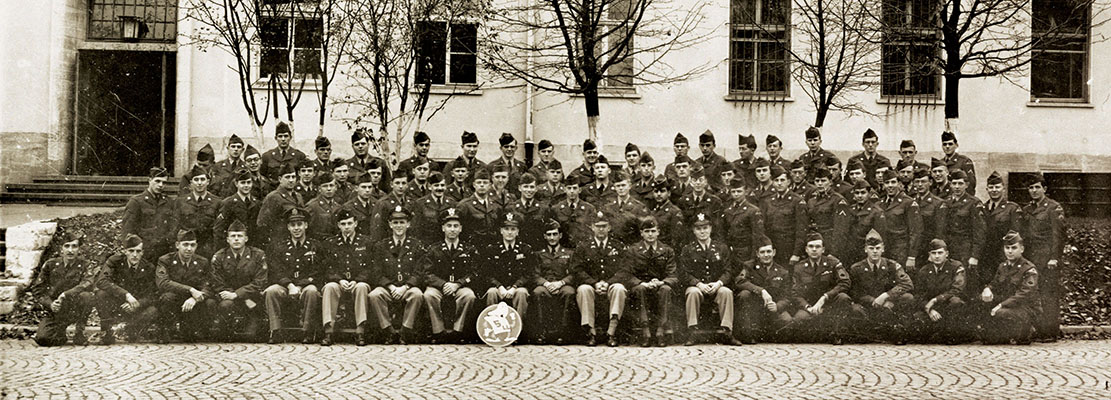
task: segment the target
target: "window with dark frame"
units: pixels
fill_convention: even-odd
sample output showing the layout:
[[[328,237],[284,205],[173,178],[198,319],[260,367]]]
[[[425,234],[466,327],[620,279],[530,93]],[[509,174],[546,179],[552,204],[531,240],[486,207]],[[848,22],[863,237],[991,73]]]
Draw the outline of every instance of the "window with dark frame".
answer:
[[[621,90],[633,90],[633,79],[635,58],[632,54],[635,43],[635,34],[631,35],[628,29],[629,20],[633,18],[632,1],[628,0],[613,0],[608,3],[605,11],[606,17],[600,21],[599,34],[611,33],[603,37],[597,51],[609,51],[609,57],[625,57],[621,61],[610,66],[604,73],[604,77],[599,84],[601,88]],[[626,39],[626,48],[620,55],[613,49]]]
[[[940,37],[936,22],[938,2],[931,0],[884,0],[882,7],[884,24],[887,28],[884,33],[881,55],[881,97],[905,96],[928,97],[935,98],[940,97],[940,75],[934,63],[940,50],[939,43]]]
[[[786,49],[789,44],[790,33],[789,29],[790,3],[786,0],[731,0],[729,71],[729,89],[731,93],[744,94],[763,94],[781,96],[788,96],[789,74],[789,61]]]
[[[450,23],[443,21],[422,21],[417,24],[416,40],[417,44],[416,59],[416,82],[422,84],[428,83],[436,85],[457,84],[477,84],[477,24],[468,22]]]
[[[260,16],[261,56],[259,66],[259,79],[267,79],[273,76],[287,74],[292,70],[296,76],[311,78],[319,77],[321,70],[321,58],[323,51],[323,20],[319,17],[297,17],[286,15]]]
[[[1031,99],[1071,102],[1084,102],[1088,100],[1088,70],[1090,23],[1089,21],[1090,3],[1084,1],[1068,0],[1032,0],[1032,26],[1033,46],[1031,54]]]

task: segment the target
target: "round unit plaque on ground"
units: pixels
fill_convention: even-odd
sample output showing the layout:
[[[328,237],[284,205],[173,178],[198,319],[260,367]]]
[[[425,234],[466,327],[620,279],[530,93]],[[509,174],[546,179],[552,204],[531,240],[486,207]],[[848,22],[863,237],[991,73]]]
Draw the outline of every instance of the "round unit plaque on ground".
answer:
[[[508,346],[518,339],[522,328],[523,322],[518,312],[514,309],[505,303],[499,302],[498,304],[489,306],[480,313],[476,325],[477,332],[482,341],[491,346],[496,347],[503,347]]]

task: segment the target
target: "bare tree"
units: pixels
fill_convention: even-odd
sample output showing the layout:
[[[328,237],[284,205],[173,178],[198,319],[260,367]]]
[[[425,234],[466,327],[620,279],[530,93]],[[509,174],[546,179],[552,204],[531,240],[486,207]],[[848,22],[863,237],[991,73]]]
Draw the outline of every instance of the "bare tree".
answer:
[[[204,52],[211,47],[223,50],[232,56],[234,64],[229,67],[236,72],[243,106],[252,127],[252,132],[258,140],[262,141],[262,127],[268,119],[268,109],[271,103],[271,94],[265,91],[265,103],[261,103],[253,88],[256,73],[253,68],[255,58],[261,56],[261,43],[257,40],[258,28],[257,24],[261,3],[254,0],[189,0],[181,6],[185,9],[185,19],[194,21],[196,27],[189,36],[190,42]]]
[[[509,79],[516,79],[543,90],[579,95],[584,97],[590,139],[597,139],[597,125],[600,117],[599,94],[601,88],[629,90],[639,86],[663,84],[683,81],[713,68],[711,62],[683,70],[677,70],[668,63],[667,56],[677,51],[690,48],[708,38],[714,29],[704,26],[703,10],[709,5],[702,0],[686,1],[652,0],[526,0],[524,5],[506,2],[488,8],[485,27],[488,32],[482,40],[485,66],[493,72]]]
[[[909,67],[916,75],[925,76],[940,74],[944,82],[944,110],[946,121],[946,129],[955,131],[959,117],[959,87],[961,79],[999,77],[1009,80],[1026,69],[1041,49],[1065,42],[1077,36],[1087,38],[1090,27],[1101,24],[1099,14],[1108,7],[1091,0],[883,0],[881,13],[872,13],[873,24],[879,28],[886,58],[901,55],[887,44],[895,42],[917,43],[919,51],[910,50],[906,59]],[[884,78],[892,78],[886,72]]]
[[[359,1],[347,10],[352,32],[347,56],[343,62],[347,77],[342,97],[334,101],[354,111],[355,116],[348,121],[348,126],[368,132],[378,131],[378,136],[370,142],[393,169],[399,161],[398,149],[402,140],[411,129],[418,129],[428,109],[432,81],[418,79],[418,70],[427,69],[432,61],[421,56],[421,43],[434,33],[423,28],[433,21],[447,25],[460,18],[477,16],[476,4],[465,1],[441,0],[379,0],[375,1]],[[432,115],[451,98],[447,95],[432,110]],[[463,88],[460,92],[466,92],[475,88]]]
[[[328,115],[329,97],[329,90],[336,76],[340,75],[339,67],[348,54],[355,23],[353,10],[359,6],[360,2],[351,0],[320,0],[313,4],[309,14],[313,16],[319,16],[322,22],[322,28],[319,32],[321,48],[318,71],[312,74],[318,81],[317,97],[319,110],[318,115],[318,136],[323,136],[325,123]]]

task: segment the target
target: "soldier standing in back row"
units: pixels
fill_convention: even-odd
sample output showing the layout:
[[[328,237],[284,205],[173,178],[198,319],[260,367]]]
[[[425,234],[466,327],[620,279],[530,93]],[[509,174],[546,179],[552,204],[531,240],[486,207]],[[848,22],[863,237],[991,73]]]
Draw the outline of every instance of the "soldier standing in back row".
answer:
[[[306,155],[301,151],[291,146],[292,136],[292,131],[288,124],[284,122],[278,122],[275,129],[275,139],[277,143],[276,147],[266,152],[262,156],[262,162],[261,173],[268,178],[276,180],[283,166],[289,166],[293,168],[297,168],[304,161],[308,160]]]
[[[699,136],[699,148],[702,155],[697,161],[702,167],[712,188],[719,188],[728,182],[719,182],[719,172],[731,164],[723,157],[715,152],[716,146],[716,139],[711,131],[708,129]]]
[[[966,190],[969,194],[975,196],[976,184],[976,177],[974,165],[971,159],[966,156],[957,153],[958,144],[954,132],[944,131],[941,136],[942,148],[945,155],[943,160],[947,168],[950,172],[954,172],[958,170],[964,171],[968,178],[968,184]]]
[[[148,260],[155,260],[173,248],[173,233],[176,227],[173,219],[176,200],[163,193],[164,188],[168,173],[164,168],[151,168],[149,178],[147,190],[130,198],[124,210],[124,215],[121,228],[123,234],[134,234],[142,238],[146,248],[144,255]]]
[[[980,271],[979,282],[986,283],[991,281],[999,264],[1003,261],[1002,238],[1009,231],[1021,231],[1024,219],[1022,207],[1006,198],[1006,187],[1000,174],[993,171],[987,180],[986,191],[990,199],[985,204],[986,211],[984,243]]]
[[[854,160],[860,161],[864,168],[865,178],[874,188],[881,186],[877,179],[877,169],[883,166],[890,166],[890,161],[884,156],[877,154],[877,148],[879,143],[878,136],[873,130],[869,128],[864,133],[862,137],[863,152],[853,156],[849,160],[850,164]]]
[[[826,165],[827,160],[831,158],[836,159],[837,157],[832,153],[822,148],[822,139],[820,129],[813,127],[809,127],[805,132],[806,144],[809,150],[798,158],[802,160],[807,169],[808,175],[808,179],[812,179],[816,170],[822,168]]]
[[[1040,174],[1036,174],[1026,185],[1032,200],[1022,209],[1025,217],[1024,236],[1029,245],[1025,253],[1026,257],[1037,269],[1039,273],[1038,285],[1042,311],[1035,318],[1037,331],[1034,337],[1040,341],[1055,341],[1060,334],[1059,323],[1061,289],[1059,279],[1060,273],[1059,267],[1065,240],[1065,213],[1060,204],[1046,196],[1045,178]]]

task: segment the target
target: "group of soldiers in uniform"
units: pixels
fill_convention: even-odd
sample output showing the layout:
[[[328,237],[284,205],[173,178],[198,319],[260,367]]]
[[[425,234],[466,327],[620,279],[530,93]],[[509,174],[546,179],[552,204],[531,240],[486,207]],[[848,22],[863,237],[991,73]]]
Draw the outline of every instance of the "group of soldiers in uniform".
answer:
[[[227,145],[228,158],[215,164],[211,147],[202,148],[176,199],[164,193],[167,170],[152,168],[147,191],[132,197],[124,210],[122,251],[95,265],[81,257],[82,237],[68,232],[59,257],[45,262],[34,294],[49,312],[35,338],[42,345],[64,345],[67,325],[77,324],[73,343],[86,343],[83,330],[90,308],[98,308],[105,345],[116,341],[115,324],[123,319],[130,337],[152,328],[158,340],[230,339],[237,328],[274,343],[286,340],[282,328],[297,324],[304,343],[334,344],[340,320],[354,322],[355,343],[472,342],[477,306],[505,303],[525,317],[527,342],[619,345],[619,327],[644,346],[665,346],[682,338],[692,345],[700,335],[674,335],[679,328],[713,334],[715,341],[731,345],[781,340],[846,340],[863,331],[900,344],[908,341],[1019,343],[1058,337],[1058,269],[1063,245],[1062,206],[1045,196],[1045,181],[1039,176],[1025,183],[1033,201],[1023,207],[1007,200],[1002,175],[993,172],[986,182],[987,201],[977,199],[973,161],[958,153],[955,134],[942,133],[943,158],[919,163],[914,142],[902,141],[896,164],[877,153],[878,135],[870,129],[862,135],[863,151],[845,163],[823,148],[819,130],[806,130],[807,151],[792,162],[782,157],[780,139],[770,134],[766,141],[767,158],[757,156],[754,136],[739,136],[740,158],[730,162],[716,152],[716,139],[710,130],[697,137],[701,158],[690,159],[688,138],[679,133],[674,140],[675,157],[658,176],[654,158],[631,143],[625,147],[625,164],[608,162],[591,139],[582,145],[582,163],[566,175],[550,141],[540,141],[533,166],[516,159],[517,141],[510,133],[499,137],[501,156],[488,164],[477,159],[477,134],[462,133],[462,154],[437,171],[427,155],[431,138],[421,131],[414,134],[414,155],[394,167],[368,152],[371,139],[359,130],[350,137],[354,157],[333,160],[328,138],[315,140],[315,160],[290,146],[291,131],[280,123],[275,134],[277,147],[262,154],[233,135]]]

